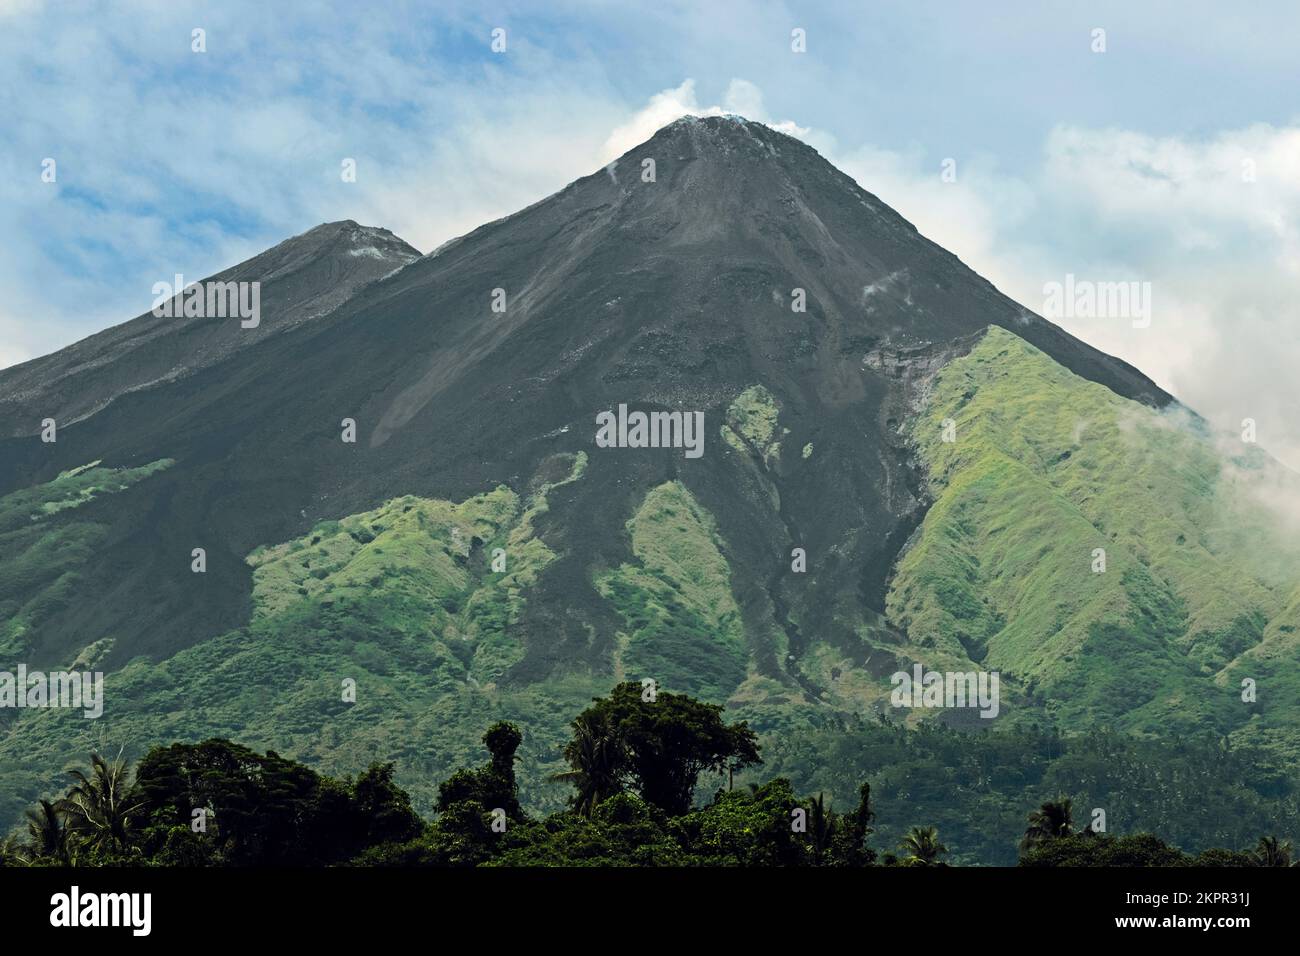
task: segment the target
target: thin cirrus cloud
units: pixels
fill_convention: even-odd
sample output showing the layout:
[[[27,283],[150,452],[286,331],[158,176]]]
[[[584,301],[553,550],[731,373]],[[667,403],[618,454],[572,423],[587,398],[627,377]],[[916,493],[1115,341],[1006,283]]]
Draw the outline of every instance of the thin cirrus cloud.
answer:
[[[1161,90],[1132,85],[1134,69],[1157,69],[1190,85],[1195,36],[1157,31],[1156,18],[1105,3],[1112,59],[1087,58],[1088,21],[1029,13],[1026,28],[963,47],[973,28],[967,14],[921,2],[915,15],[886,6],[873,20],[798,15],[810,38],[806,60],[784,54],[795,15],[778,3],[744,4],[744,18],[671,3],[632,18],[586,3],[556,4],[545,21],[519,5],[482,15],[475,4],[455,5],[412,27],[393,17],[355,17],[343,5],[321,18],[276,6],[266,30],[250,31],[244,4],[133,5],[119,18],[98,21],[67,6],[0,0],[0,108],[15,121],[0,149],[0,225],[11,241],[0,258],[0,367],[41,354],[146,310],[159,277],[207,275],[323,221],[350,218],[391,229],[423,251],[532,202],[601,167],[678,116],[737,112],[799,136],[1008,294],[1042,312],[1045,285],[1069,274],[1092,280],[1151,282],[1153,313],[1149,329],[1118,319],[1060,319],[1070,332],[1133,363],[1222,428],[1255,417],[1263,445],[1293,465],[1300,465],[1300,424],[1291,420],[1300,347],[1294,303],[1300,300],[1300,130],[1262,96],[1230,102],[1205,90],[1200,111],[1213,125],[1170,130]],[[1023,110],[998,112],[984,102],[1004,72],[1023,94]],[[1224,75],[1248,77],[1252,60],[1235,47],[1205,54]],[[1083,92],[1074,100],[1059,77],[1025,85],[1015,72],[1042,59]],[[495,17],[509,28],[510,56],[494,58],[485,47]],[[1289,63],[1259,34],[1264,72]],[[200,21],[207,31],[208,54],[190,53],[190,30]],[[1123,105],[1118,122],[1098,123],[1105,94]],[[58,159],[58,183],[39,182],[44,157]],[[357,183],[340,182],[339,162],[357,160]],[[1165,37],[1163,62],[1136,61],[1127,50],[1155,59],[1155,38]],[[973,63],[986,85],[952,72]],[[955,160],[956,181],[939,176],[945,158]],[[989,117],[977,131],[962,115]],[[1256,103],[1258,123],[1240,103]]]

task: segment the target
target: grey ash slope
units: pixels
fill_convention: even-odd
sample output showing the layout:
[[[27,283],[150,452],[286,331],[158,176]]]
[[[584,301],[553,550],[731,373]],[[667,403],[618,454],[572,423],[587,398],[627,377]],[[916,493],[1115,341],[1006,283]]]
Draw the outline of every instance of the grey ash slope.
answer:
[[[26,486],[98,458],[116,466],[174,457],[178,464],[114,500],[109,550],[87,574],[85,602],[56,611],[31,638],[34,659],[63,661],[100,636],[114,635],[113,663],[141,654],[160,657],[247,621],[252,575],[242,559],[256,546],[297,537],[321,519],[357,513],[403,493],[458,500],[503,482],[522,492],[563,453],[589,452],[587,474],[557,491],[536,529],[559,557],[540,576],[516,633],[527,654],[505,679],[526,684],[569,666],[608,667],[617,620],[592,585],[593,572],[630,560],[626,523],[651,487],[681,480],[717,520],[756,667],[791,687],[804,679],[787,667],[784,647],[797,659],[804,633],[839,634],[882,611],[888,569],[926,507],[910,451],[899,436],[917,375],[963,350],[987,325],[1004,325],[1077,373],[1126,396],[1161,405],[1169,397],[1133,368],[1084,344],[1011,301],[798,140],[735,118],[677,121],[619,160],[519,213],[490,224],[355,292],[334,310],[237,349],[226,347],[179,379],[156,381],[194,355],[184,347],[121,378],[89,378],[65,407],[103,410],[63,430],[56,446],[23,437],[0,444],[0,492]],[[673,450],[597,450],[593,445],[595,413],[619,405],[705,411],[706,454],[694,461]],[[736,451],[718,438],[726,408],[755,383],[776,397],[790,448],[816,445],[811,460],[792,453],[770,462]],[[28,365],[0,378],[0,399],[21,407],[39,377]],[[304,264],[300,298],[338,278],[337,265]],[[797,589],[782,574],[794,543],[809,549],[809,574]],[[209,550],[209,570],[197,595],[187,556],[200,542]],[[347,416],[359,422],[359,444],[341,444],[338,423]],[[506,315],[490,312],[491,290],[500,287],[509,295]],[[807,289],[808,312],[790,310],[793,288]],[[645,158],[655,159],[657,182],[641,182]]]
[[[51,417],[63,426],[93,414],[120,395],[193,373],[297,324],[329,312],[360,287],[385,276],[420,256],[419,252],[386,230],[361,226],[351,220],[323,224],[209,278],[218,281],[261,281],[262,317],[259,327],[247,329],[224,319],[172,317],[159,318],[147,313],[43,357],[0,371],[0,436],[8,437],[38,434],[42,418]],[[172,281],[172,275],[160,276],[160,280]]]

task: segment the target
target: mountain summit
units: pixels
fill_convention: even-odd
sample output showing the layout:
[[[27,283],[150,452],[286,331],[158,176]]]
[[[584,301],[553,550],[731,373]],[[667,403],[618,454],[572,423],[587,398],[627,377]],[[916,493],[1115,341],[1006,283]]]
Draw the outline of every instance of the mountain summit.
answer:
[[[37,435],[45,417],[66,425],[88,417],[122,394],[187,376],[287,328],[330,311],[361,286],[391,273],[419,256],[419,252],[384,229],[364,227],[350,220],[323,224],[205,280],[219,282],[259,282],[267,321],[251,329],[234,322],[147,313],[47,356],[0,371],[0,436]]]
[[[10,534],[0,597],[13,612],[0,647],[44,666],[90,660],[119,676],[109,684],[139,741],[223,732],[335,766],[424,740],[405,769],[430,778],[470,754],[485,717],[501,713],[526,722],[526,792],[539,803],[564,714],[621,678],[646,679],[734,707],[771,732],[795,719],[887,708],[890,674],[917,665],[1004,672],[1008,714],[1089,719],[1067,703],[1096,697],[1091,679],[1120,660],[1161,675],[1152,692],[1091,702],[1106,720],[1146,720],[1229,678],[1241,655],[1286,645],[1292,564],[1264,571],[1219,529],[1221,461],[1201,437],[1130,440],[1133,434],[1166,435],[1168,396],[1135,369],[1084,344],[1006,297],[800,141],[736,117],[678,120],[603,169],[420,258],[397,238],[349,223],[321,226],[229,271],[265,283],[262,327],[245,331],[236,320],[138,320],[0,376],[0,492],[0,533]],[[1203,716],[1227,734],[1250,721],[1219,697]],[[1124,499],[1108,483],[1134,472],[1152,477]],[[1088,571],[1095,548],[1112,550],[1110,577]],[[351,709],[337,703],[341,679],[366,690]],[[1193,602],[1196,583],[1217,578],[1235,583]],[[156,714],[174,694],[188,701],[183,719]],[[60,420],[56,443],[34,435],[45,417]]]

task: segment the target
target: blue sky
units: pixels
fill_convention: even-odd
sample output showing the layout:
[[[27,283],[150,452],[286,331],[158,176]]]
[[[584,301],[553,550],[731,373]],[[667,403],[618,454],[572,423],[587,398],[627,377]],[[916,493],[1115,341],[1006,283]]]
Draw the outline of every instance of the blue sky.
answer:
[[[1300,360],[1300,110],[1299,5],[1105,2],[536,3],[58,2],[0,0],[0,367],[42,354],[147,310],[153,283],[179,272],[197,279],[324,221],[348,218],[389,228],[423,250],[536,200],[594,169],[684,111],[735,110],[796,133],[1009,294],[1041,312],[1044,284],[1066,276],[1153,284],[1151,328],[1114,320],[1061,320],[1071,332],[1134,363],[1225,429],[1256,417],[1262,444],[1300,465],[1296,371]],[[357,182],[344,184],[338,172],[345,156],[357,160]],[[794,28],[807,31],[807,53],[790,50]],[[191,51],[191,30],[206,30],[206,53]],[[496,27],[506,29],[506,52],[489,48]],[[58,163],[55,183],[40,179],[46,157]],[[956,160],[956,182],[942,181],[941,163]],[[1105,29],[1106,52],[1092,51],[1094,28]]]

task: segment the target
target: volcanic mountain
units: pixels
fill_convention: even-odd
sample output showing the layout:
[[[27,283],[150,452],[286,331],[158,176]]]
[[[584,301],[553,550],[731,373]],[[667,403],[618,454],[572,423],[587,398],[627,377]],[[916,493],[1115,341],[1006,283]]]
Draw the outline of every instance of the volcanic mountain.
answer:
[[[1295,728],[1296,708],[1243,704],[1237,674],[1292,687],[1300,609],[1296,556],[1250,493],[1253,479],[1292,480],[1257,449],[1225,454],[1197,420],[1134,368],[1085,344],[1006,297],[803,143],[755,123],[731,117],[678,120],[615,162],[538,203],[421,256],[390,234],[348,222],[322,225],[222,274],[264,283],[262,326],[246,331],[236,319],[136,319],[48,357],[0,372],[0,652],[36,667],[95,666],[108,672],[104,722],[135,745],[220,734],[349,771],[367,759],[394,759],[416,792],[471,757],[485,722],[502,714],[525,725],[525,796],[538,807],[563,797],[543,782],[575,708],[619,679],[645,679],[725,704],[773,735],[794,721],[889,709],[890,674],[913,665],[1003,672],[1003,718],[1159,732],[1197,725],[1279,741]],[[704,415],[703,455],[672,447],[600,447],[596,416],[620,410]],[[0,754],[57,767],[83,740],[66,714],[0,715]],[[941,716],[966,727],[988,724],[971,711]],[[32,774],[18,786],[28,800],[47,782]],[[57,441],[39,437],[44,418],[58,421]],[[356,680],[356,703],[340,699],[342,681]]]
[[[273,334],[330,311],[361,286],[392,273],[421,254],[386,230],[362,227],[352,222],[326,223],[210,278],[219,282],[259,281],[268,320],[253,327],[182,316],[155,317],[150,313],[90,337],[56,353],[4,371],[4,384],[0,399],[0,435],[7,437],[39,434],[41,420],[48,416],[65,425],[89,416],[124,393],[162,383],[212,365]]]

